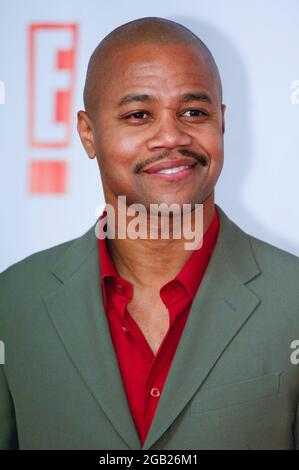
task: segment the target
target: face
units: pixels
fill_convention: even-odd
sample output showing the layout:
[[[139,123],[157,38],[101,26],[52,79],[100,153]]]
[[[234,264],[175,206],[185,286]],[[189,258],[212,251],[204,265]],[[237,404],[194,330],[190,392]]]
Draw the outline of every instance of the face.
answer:
[[[101,87],[96,115],[92,119],[83,111],[78,112],[78,130],[83,144],[90,158],[97,157],[100,170],[106,203],[117,205],[117,196],[126,195],[127,204],[140,203],[149,208],[150,203],[183,204],[203,204],[212,193],[223,166],[224,107],[221,103],[213,73],[199,52],[190,46],[173,44],[173,45],[145,44],[119,50],[111,59],[109,72]]]

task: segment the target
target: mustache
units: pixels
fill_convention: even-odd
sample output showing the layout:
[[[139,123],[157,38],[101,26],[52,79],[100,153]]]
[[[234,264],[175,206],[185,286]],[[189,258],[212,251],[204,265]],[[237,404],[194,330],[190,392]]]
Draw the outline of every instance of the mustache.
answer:
[[[154,156],[148,159],[141,163],[136,164],[134,170],[135,173],[138,173],[143,170],[146,166],[161,160],[165,159],[170,153],[169,151],[165,151],[158,155],[159,156]],[[199,163],[203,166],[207,166],[208,164],[208,159],[203,155],[199,153],[186,149],[182,149],[178,151],[181,155],[186,156],[192,157]]]

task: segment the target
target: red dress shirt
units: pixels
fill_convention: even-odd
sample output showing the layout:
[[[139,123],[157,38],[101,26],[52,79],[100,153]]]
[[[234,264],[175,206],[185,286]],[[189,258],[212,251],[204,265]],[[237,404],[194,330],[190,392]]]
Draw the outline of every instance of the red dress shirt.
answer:
[[[160,290],[160,296],[169,312],[169,328],[155,355],[151,349],[138,325],[130,315],[126,307],[133,294],[133,284],[120,277],[111,259],[106,241],[99,239],[99,252],[102,292],[112,340],[132,416],[142,444],[144,443],[163,389],[172,361],[193,301],[215,245],[219,230],[219,216],[216,206],[214,216],[203,238],[203,243],[200,249],[192,251],[187,261],[175,278],[163,286]]]

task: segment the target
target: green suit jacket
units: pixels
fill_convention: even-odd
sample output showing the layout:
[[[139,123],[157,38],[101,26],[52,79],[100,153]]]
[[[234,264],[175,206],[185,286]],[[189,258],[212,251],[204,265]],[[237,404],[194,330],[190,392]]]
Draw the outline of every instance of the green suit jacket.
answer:
[[[145,443],[141,446],[130,412],[110,334],[101,294],[97,242],[94,226],[81,237],[35,254],[13,265],[0,275],[0,338],[5,344],[5,363],[0,370],[0,449],[290,449],[299,448],[299,366],[291,362],[291,342],[299,339],[299,258],[247,234],[232,221],[217,204],[220,216],[220,232],[211,258],[192,307],[162,392],[154,418]]]

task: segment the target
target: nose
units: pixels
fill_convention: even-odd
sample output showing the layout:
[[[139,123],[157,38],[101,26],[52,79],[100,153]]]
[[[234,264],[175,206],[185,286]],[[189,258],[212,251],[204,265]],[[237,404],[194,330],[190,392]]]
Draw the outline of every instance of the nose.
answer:
[[[178,123],[176,118],[169,113],[164,115],[160,120],[156,122],[152,136],[148,139],[148,147],[151,151],[156,148],[165,148],[172,149],[178,147],[187,146],[191,144],[192,140],[191,136],[182,128],[182,124]]]

